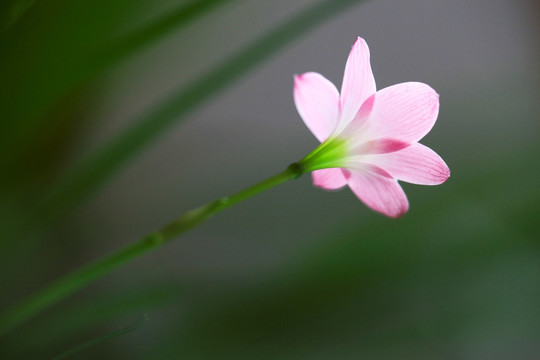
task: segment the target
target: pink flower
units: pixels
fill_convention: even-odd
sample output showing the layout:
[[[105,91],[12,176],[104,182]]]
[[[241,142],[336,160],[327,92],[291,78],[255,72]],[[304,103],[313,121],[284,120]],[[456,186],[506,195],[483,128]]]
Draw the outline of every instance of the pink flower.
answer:
[[[294,99],[298,112],[309,129],[322,144],[300,162],[307,171],[312,171],[313,184],[332,191],[348,185],[358,198],[369,207],[390,217],[399,217],[408,211],[409,206],[407,198],[397,180],[423,185],[436,185],[445,182],[451,173],[448,166],[434,151],[418,142],[431,130],[437,118],[439,106],[439,95],[428,85],[416,82],[401,83],[377,91],[370,63],[369,49],[363,38],[358,38],[351,51],[346,65],[340,94],[334,85],[320,74],[311,72],[295,76]]]

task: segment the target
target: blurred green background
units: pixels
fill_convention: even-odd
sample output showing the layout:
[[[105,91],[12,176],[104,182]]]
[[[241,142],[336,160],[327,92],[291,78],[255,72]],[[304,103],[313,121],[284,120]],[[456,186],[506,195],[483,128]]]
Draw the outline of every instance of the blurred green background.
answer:
[[[78,352],[65,358],[98,359],[537,359],[540,355],[540,165],[540,59],[539,6],[536,1],[480,0],[263,1],[213,0],[126,1],[10,0],[1,3],[0,66],[0,269],[1,307],[5,309],[63,274],[139,239],[189,209],[241,189],[278,172],[311,151],[317,143],[298,116],[292,98],[293,74],[316,70],[340,86],[345,61],[356,36],[363,36],[370,46],[372,66],[378,88],[406,81],[425,81],[440,93],[441,111],[435,127],[422,142],[437,151],[449,164],[453,175],[443,186],[427,187],[404,184],[412,209],[403,219],[391,220],[370,211],[348,190],[328,193],[312,187],[309,175],[273,189],[224,212],[174,242],[131,263],[63,301],[0,338],[0,358],[48,359],[82,345]],[[123,134],[125,141],[94,160],[84,161]],[[147,119],[151,125],[128,131]]]

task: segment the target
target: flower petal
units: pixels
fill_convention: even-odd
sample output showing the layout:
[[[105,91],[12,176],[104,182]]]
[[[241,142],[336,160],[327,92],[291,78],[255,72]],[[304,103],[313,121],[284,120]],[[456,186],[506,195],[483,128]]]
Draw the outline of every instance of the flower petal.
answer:
[[[295,76],[294,97],[296,107],[305,124],[311,131],[319,141],[323,142],[331,133],[335,128],[338,120],[339,110],[339,94],[336,88],[331,82],[321,75],[313,72]]]
[[[341,89],[341,120],[343,126],[347,125],[355,116],[365,99],[376,92],[376,86],[375,81],[370,64],[370,55],[368,45],[362,38],[358,37],[351,51],[346,64],[343,81]]]
[[[438,95],[432,88],[425,84],[413,82],[399,84],[382,89],[375,94],[373,106],[368,115],[364,111],[355,118],[355,122],[360,122],[370,138],[391,138],[397,140],[411,143],[416,142],[425,136],[432,128],[437,118],[439,107],[439,99]],[[366,116],[368,117],[366,120],[360,119]]]
[[[446,181],[450,175],[450,171],[448,167],[441,157],[428,147],[418,143],[415,143],[410,146],[402,150],[381,155],[369,156],[365,161],[380,167],[399,180],[422,185],[437,185]]]
[[[401,216],[408,211],[409,205],[407,198],[402,188],[397,182],[397,180],[383,176],[371,171],[359,171],[351,170],[351,177],[349,181],[349,186],[356,196],[361,200],[369,207],[374,210],[390,217],[396,218]]]
[[[342,169],[338,168],[330,168],[328,169],[316,170],[312,172],[313,185],[323,188],[327,190],[336,190],[346,186],[348,181]]]
[[[407,148],[410,144],[402,141],[391,139],[378,139],[374,140],[370,140],[351,147],[350,150],[351,155],[358,155],[363,156],[367,154],[382,154],[394,152]]]

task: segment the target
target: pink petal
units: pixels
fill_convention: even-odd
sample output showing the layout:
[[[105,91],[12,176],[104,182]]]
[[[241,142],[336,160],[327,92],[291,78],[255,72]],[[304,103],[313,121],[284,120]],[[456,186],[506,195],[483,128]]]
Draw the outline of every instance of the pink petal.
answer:
[[[323,142],[332,132],[335,128],[338,120],[339,110],[339,93],[333,84],[328,80],[318,73],[311,72],[295,76],[294,98],[297,109],[304,122],[319,141]]]
[[[390,217],[396,218],[401,216],[407,212],[409,207],[407,198],[403,190],[396,180],[373,172],[368,169],[364,171],[352,170],[349,182],[349,186],[356,196],[361,200],[369,207],[374,210]]]
[[[384,154],[398,151],[408,147],[410,144],[402,141],[391,139],[379,139],[375,140],[371,140],[352,147],[350,151],[352,155],[380,154]]]
[[[415,143],[410,146],[402,150],[396,152],[368,157],[365,161],[381,167],[397,179],[416,184],[425,185],[437,185],[442,183],[448,179],[450,175],[450,171],[448,167],[441,157],[428,147],[418,143]]]
[[[338,168],[330,168],[328,169],[316,170],[312,172],[313,183],[315,186],[323,188],[327,190],[336,190],[341,188],[345,186],[348,181],[342,169]]]
[[[416,142],[425,136],[432,128],[437,118],[439,106],[439,99],[438,95],[432,88],[425,84],[414,82],[407,82],[388,87],[379,91],[375,95],[373,105],[368,115],[367,110],[360,111],[355,121],[360,123],[372,138],[390,138],[410,143]],[[367,120],[360,119],[367,116]]]
[[[342,109],[341,120],[346,126],[355,116],[363,102],[371,95],[375,93],[376,89],[375,81],[370,64],[370,55],[368,45],[363,39],[359,37],[353,46],[346,64],[343,81],[341,89],[341,107]]]

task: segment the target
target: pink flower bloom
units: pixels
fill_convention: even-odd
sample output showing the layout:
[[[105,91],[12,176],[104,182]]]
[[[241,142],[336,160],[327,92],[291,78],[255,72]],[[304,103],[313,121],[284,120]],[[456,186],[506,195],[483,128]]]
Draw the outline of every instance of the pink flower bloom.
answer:
[[[340,189],[346,185],[369,207],[390,217],[399,217],[408,211],[409,206],[407,198],[397,180],[424,185],[435,185],[443,183],[451,175],[448,166],[434,151],[418,142],[431,130],[437,118],[439,106],[439,95],[426,84],[415,82],[400,83],[377,91],[373,74],[371,69],[369,48],[363,38],[358,38],[351,51],[346,65],[340,94],[334,85],[320,74],[311,72],[295,76],[294,99],[298,112],[309,129],[322,144],[300,162],[307,171],[312,171],[313,185],[330,190]]]

